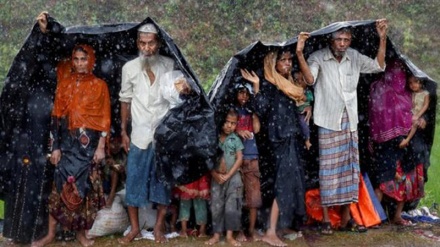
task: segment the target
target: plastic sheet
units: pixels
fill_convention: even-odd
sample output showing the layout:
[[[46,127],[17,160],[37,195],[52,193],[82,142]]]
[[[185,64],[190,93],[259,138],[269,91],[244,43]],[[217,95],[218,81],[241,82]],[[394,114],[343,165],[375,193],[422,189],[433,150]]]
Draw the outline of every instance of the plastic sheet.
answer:
[[[208,96],[216,112],[216,123],[220,124],[226,110],[234,101],[234,87],[241,79],[240,68],[255,71],[261,78],[264,58],[268,51],[281,48],[285,48],[295,54],[297,40],[297,36],[287,41],[280,43],[265,43],[258,41],[251,44],[233,56],[224,67],[209,91]],[[331,33],[345,27],[352,27],[353,38],[351,47],[372,58],[376,57],[379,41],[374,20],[337,22],[311,32],[311,36],[306,42],[304,53],[306,58],[315,51],[327,46]],[[426,114],[427,120],[427,126],[423,132],[424,139],[431,151],[434,138],[435,117],[437,100],[437,83],[409,60],[406,56],[402,55],[389,38],[387,42],[386,61],[396,59],[401,60],[410,72],[424,81],[426,89],[430,92],[431,102]],[[359,123],[360,151],[361,169],[365,168],[371,160],[368,151],[368,101],[370,85],[380,74],[374,75],[361,75],[358,87]],[[319,188],[318,173],[319,165],[318,160],[317,129],[311,120],[311,142],[315,143],[309,152],[305,152],[303,156],[305,161],[306,181],[307,188]],[[263,131],[256,135],[260,151],[260,170],[262,174],[262,183],[263,197],[270,197],[270,186],[273,169],[273,161],[270,153],[265,153],[264,143],[268,135]],[[292,66],[298,70],[297,59],[294,54]],[[265,201],[270,203],[270,199]]]
[[[213,160],[217,147],[217,139],[214,121],[214,112],[197,78],[186,60],[170,36],[149,17],[140,23],[128,23],[93,26],[81,26],[65,28],[53,18],[48,17],[48,33],[42,34],[37,23],[34,27],[15,58],[7,76],[0,100],[0,193],[6,200],[4,236],[11,238],[20,243],[28,243],[33,239],[38,239],[44,234],[47,224],[47,197],[51,187],[53,167],[46,161],[46,156],[50,151],[48,146],[50,117],[56,86],[57,71],[55,66],[70,56],[73,46],[78,43],[91,45],[96,53],[96,65],[93,72],[98,77],[107,82],[111,97],[112,113],[112,126],[111,135],[118,136],[120,132],[119,94],[121,81],[121,69],[124,64],[138,55],[138,50],[136,44],[137,30],[140,25],[151,23],[157,27],[162,44],[159,53],[173,59],[176,65],[191,86],[192,92],[183,104],[173,109],[160,124],[156,135],[157,157],[162,157],[158,170],[160,177],[171,183],[185,183],[198,178],[213,166]],[[177,135],[171,135],[168,130],[173,130]]]

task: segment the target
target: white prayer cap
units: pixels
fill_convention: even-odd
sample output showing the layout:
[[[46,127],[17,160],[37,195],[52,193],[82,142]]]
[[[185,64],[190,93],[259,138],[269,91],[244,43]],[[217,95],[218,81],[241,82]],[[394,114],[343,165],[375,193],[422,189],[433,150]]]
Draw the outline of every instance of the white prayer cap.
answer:
[[[149,23],[143,25],[138,28],[138,32],[148,33],[152,33],[157,34],[158,32],[156,28],[153,24]]]

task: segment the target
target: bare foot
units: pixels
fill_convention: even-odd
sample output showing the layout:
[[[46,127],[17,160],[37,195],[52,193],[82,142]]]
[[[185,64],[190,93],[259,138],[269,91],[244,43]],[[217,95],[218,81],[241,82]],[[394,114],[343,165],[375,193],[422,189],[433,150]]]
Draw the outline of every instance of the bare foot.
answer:
[[[185,238],[189,237],[188,236],[187,231],[186,230],[182,230],[179,232],[179,236]]]
[[[246,237],[246,236],[243,231],[240,231],[237,237],[237,241],[242,242],[247,242],[248,240]]]
[[[226,239],[227,243],[228,243],[232,246],[241,246],[241,243],[236,240],[233,238],[228,238]]]
[[[285,244],[281,239],[280,240],[276,234],[267,234],[267,233],[260,239],[265,242],[271,246],[282,247],[287,246],[286,242]]]
[[[206,230],[206,224],[201,224],[199,230],[199,232],[197,236],[198,237],[200,238],[207,237]]]
[[[94,244],[94,240],[87,239],[84,233],[82,233],[82,234],[78,232],[76,235],[76,238],[80,243],[83,247],[89,247],[93,245]]]
[[[46,244],[50,244],[54,240],[55,236],[46,235],[46,236],[39,240],[35,242],[32,242],[31,247],[42,247],[48,245]]]
[[[262,236],[258,233],[257,232],[253,232],[250,236],[250,241],[260,241],[262,240]]]
[[[136,238],[140,233],[139,231],[130,231],[127,235],[122,238],[119,238],[118,240],[119,244],[123,245],[127,245],[128,244]]]
[[[155,229],[153,233],[154,237],[156,243],[166,243],[168,241],[163,232],[162,231],[158,231]]]
[[[210,245],[211,246],[219,242],[220,240],[220,235],[218,234],[214,234],[212,238],[205,242],[206,245]]]
[[[3,246],[9,246],[7,247],[17,246],[21,246],[17,244],[12,240],[14,239],[6,239]]]

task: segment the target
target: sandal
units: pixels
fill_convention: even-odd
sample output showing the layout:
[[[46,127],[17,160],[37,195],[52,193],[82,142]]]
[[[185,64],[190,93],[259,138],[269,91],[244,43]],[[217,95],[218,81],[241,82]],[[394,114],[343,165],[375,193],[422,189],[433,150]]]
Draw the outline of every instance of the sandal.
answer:
[[[352,218],[347,223],[345,227],[342,227],[342,226],[338,229],[341,231],[351,232],[355,232],[362,233],[367,232],[367,228],[365,226],[361,225],[357,225]]]
[[[333,231],[331,225],[331,223],[329,222],[322,222],[321,230],[321,234],[326,235],[333,235]]]
[[[188,236],[197,237],[198,234],[198,230],[196,229],[188,229],[187,234]]]

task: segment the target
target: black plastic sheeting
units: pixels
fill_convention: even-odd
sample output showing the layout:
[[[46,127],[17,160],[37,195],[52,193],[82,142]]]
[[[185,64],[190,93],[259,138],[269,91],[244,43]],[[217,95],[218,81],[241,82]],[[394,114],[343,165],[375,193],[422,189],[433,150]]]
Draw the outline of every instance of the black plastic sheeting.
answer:
[[[156,131],[155,139],[157,161],[159,161],[158,174],[161,180],[171,184],[184,184],[194,181],[213,167],[218,145],[214,119],[214,112],[196,76],[172,38],[149,17],[140,23],[129,23],[65,28],[53,18],[48,17],[48,34],[41,33],[38,24],[34,26],[21,49],[15,58],[7,76],[0,100],[0,193],[6,202],[4,235],[19,242],[27,243],[43,235],[47,225],[47,197],[51,187],[53,168],[47,161],[50,117],[56,86],[56,66],[59,61],[69,57],[75,44],[89,44],[95,49],[96,57],[95,75],[107,82],[110,91],[112,110],[112,126],[111,135],[120,136],[120,111],[118,97],[121,81],[121,69],[124,64],[138,55],[138,50],[136,44],[137,30],[140,25],[151,23],[155,25],[163,42],[159,53],[174,59],[177,68],[183,73],[193,90],[182,105],[170,110]]]
[[[281,48],[289,50],[294,55],[293,62],[294,69],[298,69],[296,53],[297,36],[282,43],[263,43],[259,41],[253,43],[239,52],[230,59],[216,79],[208,94],[209,99],[216,111],[216,122],[219,126],[228,108],[235,103],[234,85],[242,80],[240,72],[241,68],[255,71],[261,77],[263,73],[263,60],[268,51]],[[337,22],[315,31],[311,32],[311,36],[306,42],[304,53],[306,60],[310,54],[328,45],[331,33],[345,27],[351,27],[353,36],[351,47],[372,58],[376,56],[379,42],[374,19],[373,20],[359,21]],[[423,80],[426,88],[430,94],[430,105],[426,114],[427,126],[423,134],[430,151],[433,144],[437,98],[436,92],[437,83],[422,71],[406,57],[400,53],[388,36],[387,45],[386,60],[398,59],[403,61],[409,71],[415,76]],[[370,85],[380,74],[374,75],[361,75],[360,82],[358,86],[359,126],[359,139],[361,169],[365,168],[371,158],[367,151],[368,139],[368,102]],[[313,118],[311,124],[311,140],[313,144],[311,150],[304,154],[307,188],[319,188],[318,173],[319,165],[318,161],[317,136],[317,127],[313,125]],[[270,157],[274,154],[261,152],[268,149],[261,147],[260,152],[261,187],[264,201],[270,205],[272,192],[270,191],[274,164]],[[262,132],[256,135],[257,140],[267,140],[267,133]],[[259,147],[266,144],[259,142]]]

